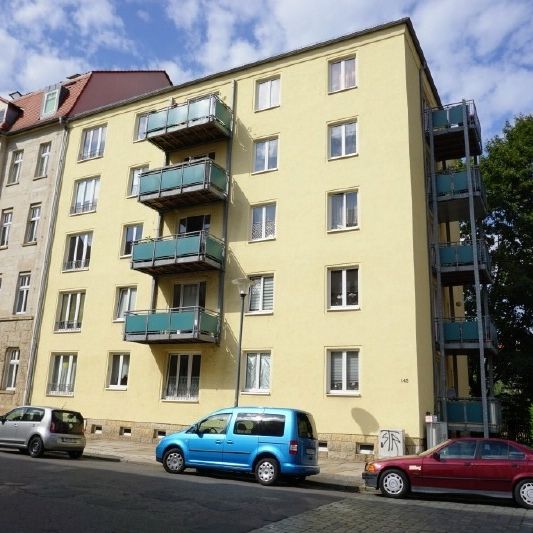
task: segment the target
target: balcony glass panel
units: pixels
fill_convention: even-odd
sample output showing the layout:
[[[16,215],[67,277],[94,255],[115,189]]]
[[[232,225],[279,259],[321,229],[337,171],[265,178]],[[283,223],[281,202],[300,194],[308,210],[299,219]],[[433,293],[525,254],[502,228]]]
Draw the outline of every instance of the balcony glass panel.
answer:
[[[481,425],[483,422],[483,412],[481,399],[476,398],[462,399],[452,400],[447,402],[447,419],[449,423],[456,423]],[[487,398],[488,414],[488,422],[492,425],[500,423],[500,405],[499,401],[493,398]]]

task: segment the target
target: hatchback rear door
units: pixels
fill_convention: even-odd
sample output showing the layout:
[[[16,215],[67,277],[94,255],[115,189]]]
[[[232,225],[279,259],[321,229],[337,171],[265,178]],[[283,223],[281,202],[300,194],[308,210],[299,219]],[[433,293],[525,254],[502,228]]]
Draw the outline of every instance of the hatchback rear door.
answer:
[[[296,453],[298,457],[300,464],[310,466],[316,466],[318,463],[318,439],[315,424],[312,416],[307,413],[298,411],[296,413],[296,421],[298,433],[298,449]]]

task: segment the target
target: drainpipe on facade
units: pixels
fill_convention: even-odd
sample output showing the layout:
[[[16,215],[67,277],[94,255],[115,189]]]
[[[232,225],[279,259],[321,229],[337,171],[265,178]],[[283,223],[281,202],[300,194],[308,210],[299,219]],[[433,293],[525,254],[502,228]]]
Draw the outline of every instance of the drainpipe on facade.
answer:
[[[69,139],[69,131],[67,122],[63,117],[59,117],[59,124],[64,126],[59,160],[56,174],[54,191],[52,205],[50,211],[50,223],[39,287],[37,307],[32,332],[32,336],[26,382],[23,397],[23,405],[29,405],[31,402],[35,364],[40,335],[40,331],[42,320],[50,265],[50,261],[56,226],[59,200],[60,196],[65,162],[65,156]]]

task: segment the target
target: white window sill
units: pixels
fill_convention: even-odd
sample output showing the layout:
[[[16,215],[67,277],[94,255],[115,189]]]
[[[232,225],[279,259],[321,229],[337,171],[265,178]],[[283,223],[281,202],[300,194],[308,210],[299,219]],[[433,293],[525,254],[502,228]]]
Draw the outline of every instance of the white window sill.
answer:
[[[327,311],[353,311],[360,310],[360,306],[358,305],[356,306],[342,306],[328,307]]]
[[[262,310],[260,311],[249,311],[245,312],[245,316],[264,315],[273,315],[273,310]]]
[[[355,84],[354,86],[342,88],[337,90],[330,90],[328,91],[328,95],[331,95],[340,93],[352,90],[358,88],[357,84],[356,86]]]
[[[245,390],[240,392],[241,395],[247,395],[264,396],[268,396],[272,393],[271,392],[270,390]]]
[[[127,391],[127,386],[113,386],[109,385],[111,386],[106,387],[106,390],[111,391]]]
[[[46,173],[45,175],[37,176],[36,175],[33,179],[34,181],[42,179],[47,178],[47,177]]]
[[[331,228],[326,231],[329,233],[341,233],[353,231],[357,231],[361,228],[357,224],[357,226],[344,227],[340,228]]]
[[[81,328],[76,329],[72,328],[74,329],[66,329],[54,330],[54,333],[62,333],[60,334],[67,333],[74,333],[81,332]]]
[[[275,168],[259,170],[255,171],[252,172],[251,175],[255,175],[267,173],[272,172],[274,172],[278,170],[278,167],[275,167]]]
[[[6,389],[0,390],[0,394],[9,395],[14,395],[16,391],[16,389],[13,389],[10,388]]]
[[[186,399],[168,398],[162,398],[161,402],[170,403],[199,403],[199,399]]]
[[[332,161],[356,157],[359,155],[358,152],[354,152],[356,153],[342,155],[336,156],[329,156],[327,160]]]
[[[247,242],[250,243],[260,242],[271,241],[275,241],[276,239],[276,237],[274,236],[272,237],[268,237],[255,239],[251,239]]]
[[[0,246],[0,250],[8,249],[8,245],[7,244],[5,245]]]
[[[280,106],[280,104],[276,104],[278,105],[275,105],[263,108],[257,109],[256,107],[255,112],[257,113],[264,112],[262,111],[267,111],[273,109],[279,108]]]
[[[133,143],[136,143],[144,141],[147,139],[147,136],[146,136],[142,138],[135,138],[133,139]]]
[[[103,154],[87,157],[81,157],[78,159],[78,163],[89,161],[101,158],[103,157]]]
[[[83,268],[63,269],[62,272],[63,273],[77,272],[84,271],[88,271],[89,269],[89,267],[85,267]]]
[[[92,210],[83,211],[79,212],[73,212],[69,213],[69,216],[78,216],[92,213],[96,212],[96,209],[92,209]]]
[[[75,393],[71,392],[65,393],[66,392],[54,391],[49,391],[48,393],[47,391],[47,396],[66,397],[73,397]]]
[[[37,245],[37,241],[35,240],[36,241],[26,242],[21,245],[24,247],[31,246],[35,246]]]
[[[122,259],[130,259],[132,256],[132,254],[127,254],[129,255],[120,255],[119,258]]]
[[[116,323],[123,323],[125,322],[125,318],[116,318],[111,322]]]
[[[343,391],[329,391],[325,394],[329,397],[339,397],[337,396],[346,397],[361,397],[361,395],[359,392]]]

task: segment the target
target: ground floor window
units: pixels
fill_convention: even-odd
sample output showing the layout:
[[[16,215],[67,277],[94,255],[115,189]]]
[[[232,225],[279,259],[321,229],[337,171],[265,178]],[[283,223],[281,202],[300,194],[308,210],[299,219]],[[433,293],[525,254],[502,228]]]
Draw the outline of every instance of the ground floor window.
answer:
[[[114,389],[126,389],[128,384],[128,379],[130,355],[127,353],[114,353],[110,354],[108,374],[107,384],[107,388]]]
[[[50,378],[48,386],[48,393],[52,395],[63,395],[68,396],[73,395],[76,372],[77,360],[77,355],[73,354],[52,354]]]
[[[245,392],[268,392],[270,389],[270,352],[246,352],[246,369]]]
[[[200,362],[201,358],[199,354],[169,354],[167,376],[163,394],[163,398],[169,400],[198,400],[199,392],[200,368]]]
[[[15,390],[17,377],[20,361],[20,350],[17,348],[8,348],[6,352],[2,382],[2,390]]]
[[[356,350],[329,350],[327,355],[328,361],[328,371],[327,392],[330,394],[353,394],[359,392],[359,352]]]

